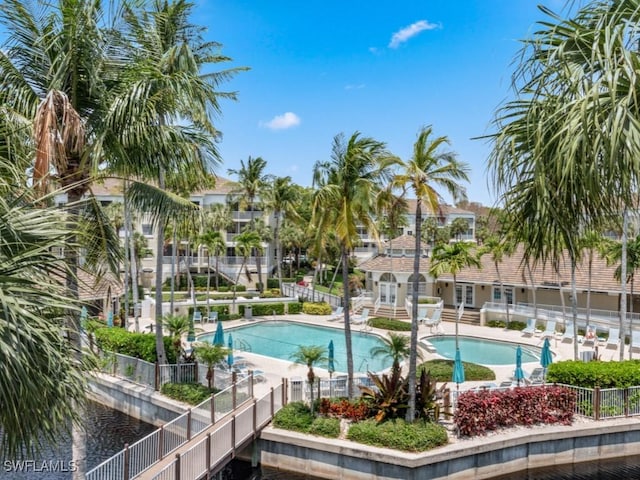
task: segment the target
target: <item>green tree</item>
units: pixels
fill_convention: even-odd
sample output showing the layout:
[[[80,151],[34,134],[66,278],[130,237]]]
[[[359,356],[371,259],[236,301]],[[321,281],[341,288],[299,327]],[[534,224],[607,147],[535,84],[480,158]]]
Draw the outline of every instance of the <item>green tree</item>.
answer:
[[[438,212],[439,201],[441,197],[436,188],[443,188],[455,199],[464,198],[465,194],[460,182],[468,180],[468,166],[457,159],[454,153],[442,149],[450,143],[446,136],[434,137],[432,126],[421,128],[414,146],[412,158],[402,165],[402,170],[394,179],[394,184],[402,187],[407,186],[412,191],[416,198],[415,225],[415,248],[413,268],[413,293],[411,319],[411,354],[409,362],[408,384],[409,394],[409,405],[407,411],[407,420],[412,422],[415,418],[417,365],[418,321],[418,305],[420,266],[420,261],[422,254],[422,235],[421,230],[423,219],[422,208],[423,202],[431,212]]]
[[[162,320],[162,326],[168,333],[172,341],[176,359],[180,358],[182,350],[182,336],[190,331],[190,321],[186,315],[165,315]]]
[[[216,288],[217,291],[219,288],[219,259],[220,255],[226,252],[226,242],[222,232],[218,231],[207,231],[200,236],[200,241],[207,249],[207,313],[209,316],[210,310],[210,294],[211,272],[211,267],[210,263],[211,255],[215,256]]]
[[[506,312],[506,321],[508,326],[510,322],[510,305],[506,293],[501,273],[500,266],[505,256],[510,256],[513,252],[515,248],[514,244],[510,243],[507,237],[491,236],[485,238],[484,243],[480,251],[482,255],[486,253],[491,255],[499,282],[501,295],[500,297],[502,301],[504,301]]]
[[[383,345],[374,347],[369,351],[372,358],[380,357],[392,359],[392,372],[399,371],[401,370],[400,363],[410,356],[411,352],[410,343],[410,337],[400,334],[389,332],[387,337],[382,339]]]
[[[469,223],[467,219],[463,218],[455,218],[451,223],[449,227],[450,234],[454,239],[459,241],[462,235],[467,233],[469,229]]]
[[[214,345],[204,342],[198,342],[194,344],[194,351],[197,359],[207,365],[207,369],[206,378],[208,383],[208,387],[211,391],[214,387],[215,366],[224,360],[229,353],[229,350],[220,345]]]
[[[246,267],[247,263],[252,251],[256,251],[261,252],[262,246],[260,238],[256,232],[251,230],[247,230],[238,235],[235,239],[235,253],[242,258],[242,262],[237,272],[233,289],[232,309],[235,314],[235,309],[237,293],[236,285],[238,285],[241,274],[244,270],[247,280],[251,281],[251,275],[249,271]]]
[[[345,281],[349,276],[349,255],[358,241],[357,228],[361,224],[376,238],[378,237],[375,219],[375,200],[384,185],[388,183],[391,174],[390,167],[398,161],[388,153],[384,144],[368,137],[362,137],[357,131],[347,141],[342,134],[335,137],[330,161],[317,162],[314,166],[314,184],[317,188],[314,200],[312,225],[316,229],[323,232],[333,225],[340,244],[343,275]],[[348,288],[344,288],[344,315],[349,397],[354,396],[353,375],[354,370],[350,318],[350,297]]]
[[[314,389],[316,376],[314,371],[313,366],[319,363],[324,363],[328,362],[327,349],[324,347],[316,345],[300,345],[297,350],[292,353],[290,357],[292,361],[306,365],[308,368],[307,378],[310,390],[310,397],[311,411],[313,415],[314,403]]]

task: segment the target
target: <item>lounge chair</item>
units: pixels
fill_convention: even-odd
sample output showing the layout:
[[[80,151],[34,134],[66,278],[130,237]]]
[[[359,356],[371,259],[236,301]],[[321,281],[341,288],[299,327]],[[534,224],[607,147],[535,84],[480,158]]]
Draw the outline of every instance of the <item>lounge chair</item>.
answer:
[[[328,321],[332,322],[333,321],[337,321],[343,319],[343,313],[344,309],[342,306],[338,306],[335,311],[331,314],[327,320]]]
[[[436,333],[440,333],[441,331],[440,327],[441,323],[441,316],[442,310],[438,308],[430,319],[425,319],[424,324],[430,327],[430,332],[434,334],[434,328]]]
[[[539,330],[536,329],[536,319],[532,318],[527,319],[527,323],[526,327],[522,330],[523,335],[528,335],[530,336],[536,333],[539,333]]]
[[[556,331],[555,333],[556,321],[554,320],[548,320],[546,324],[545,330],[542,332],[541,337],[543,339],[548,337],[553,338],[555,337]]]
[[[211,323],[216,323],[218,320],[218,312],[216,311],[211,311],[209,314],[208,321]]]
[[[636,350],[640,350],[640,331],[636,330],[632,330],[631,335],[631,343],[630,348],[632,351]]]
[[[544,382],[544,369],[540,367],[536,367],[531,373],[526,380],[530,384],[543,384]]]
[[[595,326],[591,325],[589,325],[586,329],[585,334],[582,341],[583,346],[592,346],[594,345],[596,341],[600,341],[600,340],[597,336],[597,330]]]
[[[617,328],[609,328],[609,334],[605,344],[606,348],[613,348],[617,349],[620,342],[620,336],[619,329]]]
[[[198,323],[202,322],[202,314],[199,310],[195,310],[193,314],[193,321],[194,323]]]
[[[566,324],[566,327],[564,332],[562,336],[562,342],[567,341],[572,342],[574,338],[575,331],[574,328],[574,323],[570,322]]]
[[[360,315],[361,316],[357,316],[350,319],[350,323],[358,325],[361,325],[366,323],[368,319],[369,315],[369,309],[364,307]]]

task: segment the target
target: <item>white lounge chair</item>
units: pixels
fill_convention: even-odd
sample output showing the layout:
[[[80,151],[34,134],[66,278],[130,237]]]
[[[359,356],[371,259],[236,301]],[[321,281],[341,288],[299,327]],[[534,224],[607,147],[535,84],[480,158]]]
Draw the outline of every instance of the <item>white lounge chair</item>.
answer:
[[[566,323],[566,327],[564,332],[562,336],[562,342],[567,341],[572,342],[574,338],[574,332],[575,334],[574,325],[572,322]]]
[[[350,319],[350,323],[358,325],[365,324],[368,319],[369,313],[369,309],[364,307],[360,315],[352,318]]]
[[[583,346],[593,346],[597,340],[599,342],[602,340],[597,337],[597,330],[595,326],[591,325],[589,325],[586,329],[584,337],[582,341]]]
[[[552,338],[555,337],[556,332],[555,329],[556,325],[556,321],[554,320],[548,320],[546,324],[545,330],[542,332],[541,337],[543,339],[548,337]]]
[[[331,314],[327,320],[331,322],[334,321],[342,320],[344,316],[343,311],[344,313],[344,309],[342,306],[338,306],[335,311]]]
[[[209,314],[208,321],[211,323],[216,323],[218,320],[218,315],[219,315],[217,311],[211,311]]]
[[[527,323],[526,327],[522,330],[523,335],[528,335],[530,336],[536,333],[539,333],[539,330],[536,329],[536,319],[532,318],[527,319]]]
[[[199,310],[195,310],[193,314],[193,321],[194,323],[198,323],[202,322],[202,314]]]
[[[605,344],[606,348],[613,348],[617,349],[620,342],[620,333],[618,328],[609,328],[609,334]]]
[[[425,325],[430,327],[430,332],[434,334],[434,328],[437,334],[441,331],[440,327],[441,321],[441,315],[442,311],[441,309],[437,309],[434,313],[432,317],[430,319],[426,319],[424,322]]]

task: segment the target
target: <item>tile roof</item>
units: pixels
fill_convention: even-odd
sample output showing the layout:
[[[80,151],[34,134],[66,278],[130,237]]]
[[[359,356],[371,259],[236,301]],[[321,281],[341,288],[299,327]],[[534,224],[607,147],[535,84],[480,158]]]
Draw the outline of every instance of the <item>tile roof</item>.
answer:
[[[123,192],[123,184],[122,180],[113,178],[106,178],[103,182],[91,184],[91,190],[95,196],[122,196]],[[216,186],[212,189],[206,189],[194,192],[191,196],[200,196],[206,194],[223,194],[225,195],[231,192],[235,184],[232,180],[220,176],[216,176]]]
[[[474,212],[457,208],[457,207],[445,204],[440,204],[438,207],[440,211],[438,214],[446,215],[453,214],[463,214],[474,215]],[[407,199],[408,212],[415,214],[417,206],[417,199]],[[431,211],[431,210],[423,201],[422,206],[422,211],[423,215]]]

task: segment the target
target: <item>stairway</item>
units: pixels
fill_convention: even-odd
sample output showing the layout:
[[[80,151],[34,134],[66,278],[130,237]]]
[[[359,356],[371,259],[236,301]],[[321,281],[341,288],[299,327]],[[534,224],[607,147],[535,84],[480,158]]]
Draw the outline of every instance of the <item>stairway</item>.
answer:
[[[466,309],[465,310],[460,320],[460,324],[461,323],[476,325],[480,325],[480,310]],[[443,309],[441,319],[444,321],[451,322],[455,322],[457,318],[457,311],[453,308],[447,307]]]

